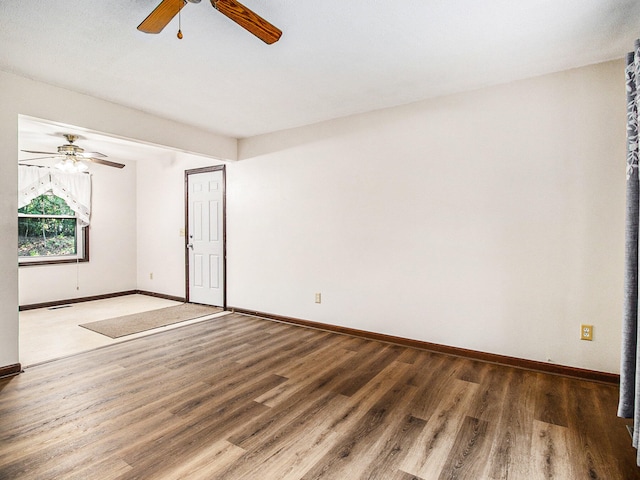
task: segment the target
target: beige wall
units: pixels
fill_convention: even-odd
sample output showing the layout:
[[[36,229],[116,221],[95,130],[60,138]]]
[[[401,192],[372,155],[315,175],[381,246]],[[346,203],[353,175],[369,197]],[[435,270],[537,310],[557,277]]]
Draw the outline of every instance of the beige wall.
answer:
[[[482,351],[610,372],[618,372],[622,284],[625,140],[625,98],[623,64],[617,61],[240,141],[238,162],[228,166],[229,305]],[[580,323],[595,324],[593,343],[578,340]],[[314,292],[322,292],[322,304],[314,304]]]

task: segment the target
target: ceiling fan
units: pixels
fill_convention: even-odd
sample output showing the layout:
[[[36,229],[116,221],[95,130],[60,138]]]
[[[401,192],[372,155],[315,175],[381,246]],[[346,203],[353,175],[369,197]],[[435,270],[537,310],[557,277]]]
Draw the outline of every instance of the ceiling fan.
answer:
[[[235,0],[210,0],[213,7],[218,11],[266,43],[271,44],[277,42],[283,32],[254,12]],[[159,33],[171,20],[188,2],[193,3],[200,3],[201,0],[162,0],[160,4],[148,15],[136,29],[146,33]],[[177,38],[182,38],[180,30]]]
[[[73,134],[63,134],[68,143],[57,147],[57,152],[50,152],[26,150],[20,150],[27,153],[47,155],[45,156],[22,160],[18,162],[23,162],[51,158],[57,158],[61,160],[56,166],[62,170],[80,172],[89,169],[82,161],[86,161],[117,168],[124,168],[124,164],[106,160],[106,155],[98,152],[85,152],[84,149],[78,146],[74,143],[79,137]]]

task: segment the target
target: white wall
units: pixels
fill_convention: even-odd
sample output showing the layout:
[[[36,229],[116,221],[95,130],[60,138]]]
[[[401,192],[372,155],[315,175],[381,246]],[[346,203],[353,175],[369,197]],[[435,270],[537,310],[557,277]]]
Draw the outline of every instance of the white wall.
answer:
[[[233,306],[482,351],[609,372],[618,372],[622,286],[625,141],[625,94],[622,61],[608,63],[240,141],[239,154],[242,161],[228,165],[228,302]],[[580,323],[594,324],[594,342],[578,341]],[[322,292],[322,304],[314,304],[314,292]]]
[[[178,159],[172,161],[153,159],[138,162],[137,205],[137,289],[168,295],[182,297],[186,297],[185,260],[185,239],[180,230],[185,228],[185,170],[220,164],[222,162],[200,157],[183,155]]]
[[[0,78],[0,136],[0,201],[0,350],[0,367],[18,363],[18,291],[17,242],[18,238],[16,214],[17,210],[17,166],[16,157],[18,148],[17,137],[18,118],[14,109],[5,107],[12,104],[7,97],[1,77]]]
[[[181,233],[185,226],[185,170],[222,163],[209,158],[177,153],[163,158],[153,158],[124,162],[127,166],[121,170],[91,165],[93,173],[92,218],[90,234],[90,263],[19,267],[19,305],[25,305],[84,297],[138,289],[171,296],[185,297],[185,240]]]
[[[490,352],[611,372],[618,372],[623,246],[625,98],[622,61],[610,63],[240,141],[241,162],[228,164],[228,292],[230,305]],[[18,302],[17,245],[17,117],[18,113],[186,149],[224,158],[235,158],[235,141],[199,132],[116,105],[0,72],[0,269],[0,366],[17,363],[17,306]],[[138,165],[136,202],[146,204],[137,213],[136,284],[141,289],[179,295],[184,286],[184,268],[173,245],[171,257],[158,250],[157,234],[183,245],[178,233],[183,221],[172,199],[183,198],[183,178],[173,177],[174,166]],[[172,177],[171,195],[162,196],[162,205],[148,209],[156,186],[147,173]],[[590,343],[577,340],[579,323],[595,324],[595,340]],[[322,292],[323,304],[313,304],[314,292]],[[147,282],[151,270],[156,283]]]
[[[235,159],[237,154],[237,143],[235,139],[200,130],[101,100],[0,71],[0,162],[0,273],[0,367],[18,363],[18,277],[17,254],[17,163],[18,141],[18,115],[22,114],[65,124],[82,126],[88,129],[122,137],[133,138],[147,142],[224,159]]]
[[[90,261],[85,263],[19,267],[19,305],[25,305],[99,295],[136,289],[136,162],[123,162],[127,165],[122,170],[96,165],[89,165],[92,176],[92,209],[89,244]]]

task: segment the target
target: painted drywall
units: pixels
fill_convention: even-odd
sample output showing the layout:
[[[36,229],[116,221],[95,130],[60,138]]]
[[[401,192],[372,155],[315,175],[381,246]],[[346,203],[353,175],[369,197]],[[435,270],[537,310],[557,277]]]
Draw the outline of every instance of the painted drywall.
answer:
[[[70,125],[75,125],[116,136],[138,139],[142,141],[223,159],[234,159],[237,155],[237,140],[194,128],[81,94],[0,71],[0,172],[0,270],[2,274],[0,281],[0,366],[11,365],[19,362],[18,343],[18,301],[17,230],[16,212],[17,208],[17,164],[18,140],[18,115],[22,114]]]
[[[136,162],[126,162],[125,168],[118,169],[95,165],[89,166],[92,173],[92,209],[89,244],[90,261],[85,263],[35,266],[19,267],[19,305],[26,305],[99,295],[136,289],[136,221],[137,217],[136,194]]]
[[[184,298],[186,294],[185,253],[185,171],[192,169],[220,164],[221,162],[191,155],[184,155],[173,160],[161,159],[150,159],[146,161],[138,161],[137,204],[137,289]]]
[[[228,165],[228,303],[233,306],[481,351],[608,372],[618,372],[621,308],[625,171],[625,93],[622,61],[615,61],[505,85],[243,140],[239,144],[239,162]],[[593,343],[578,340],[580,323],[595,324]],[[315,292],[322,293],[322,304],[314,304]]]
[[[16,156],[18,148],[17,133],[18,117],[13,109],[4,102],[8,100],[4,87],[0,89],[0,102],[3,106],[0,110],[0,177],[0,326],[0,367],[18,363],[18,290],[17,243],[18,236],[16,216],[17,206],[17,167]],[[0,88],[3,83],[0,76]]]
[[[91,261],[87,263],[21,267],[19,271],[19,294],[20,306],[138,289],[170,296],[185,297],[185,239],[183,234],[185,226],[185,185],[184,170],[220,164],[221,162],[200,156],[172,153],[161,158],[150,158],[126,162],[126,167],[121,170],[92,165],[93,199],[90,243]]]
[[[496,353],[607,371],[617,372],[621,308],[624,186],[624,84],[621,61],[596,66],[241,141],[239,155],[246,160],[228,165],[228,290],[231,305]],[[143,141],[145,130],[164,133],[165,144],[170,144],[175,132],[151,116],[0,72],[0,115],[2,210],[0,221],[0,366],[17,362],[16,176],[17,115],[21,113],[107,132],[120,131],[115,117],[136,116]],[[141,254],[141,250],[154,248],[153,226],[167,224],[171,237],[182,222],[162,216],[157,208],[154,221],[137,229],[137,287],[176,295],[184,278],[165,285],[145,283],[144,277],[157,269],[157,253]],[[576,340],[580,322],[595,324],[595,340],[590,343]],[[138,177],[137,199],[156,188]],[[83,122],[107,110],[103,126]],[[74,104],[70,116],[64,115],[64,102]],[[322,292],[323,304],[313,304],[315,292]],[[177,272],[173,259],[167,272]]]

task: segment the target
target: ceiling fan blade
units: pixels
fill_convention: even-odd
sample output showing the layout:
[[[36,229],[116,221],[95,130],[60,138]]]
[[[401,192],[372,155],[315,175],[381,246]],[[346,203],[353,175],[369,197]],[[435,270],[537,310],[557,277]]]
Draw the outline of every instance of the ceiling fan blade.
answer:
[[[163,0],[140,24],[137,29],[145,33],[151,33],[155,34],[160,33],[163,29],[172,19],[186,4],[186,0]]]
[[[99,152],[84,152],[83,151],[82,156],[87,157],[94,157],[105,158],[108,156]]]
[[[125,165],[124,164],[98,158],[89,157],[85,157],[81,159],[83,160],[90,161],[96,163],[104,165],[121,169],[125,167]]]
[[[19,164],[21,162],[33,161],[36,160],[49,159],[56,158],[60,158],[60,156],[56,155],[51,155],[49,156],[37,157],[33,158],[18,160]]]
[[[211,0],[212,6],[221,13],[229,18],[248,31],[268,44],[271,44],[279,40],[280,36],[282,35],[282,31],[240,3],[235,0]]]
[[[24,150],[20,150],[23,152],[37,154],[43,154],[54,155],[58,155],[58,152],[48,152],[40,151]]]
[[[31,166],[39,168],[47,168],[37,164],[24,163],[24,164],[21,165],[27,166]]]

